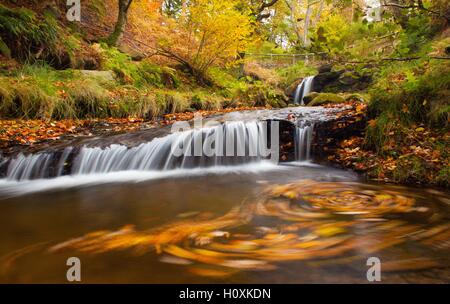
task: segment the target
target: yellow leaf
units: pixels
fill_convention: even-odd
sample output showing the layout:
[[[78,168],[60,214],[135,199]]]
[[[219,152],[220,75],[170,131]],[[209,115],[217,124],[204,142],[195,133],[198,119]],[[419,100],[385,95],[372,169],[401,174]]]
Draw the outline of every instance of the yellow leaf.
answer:
[[[324,227],[320,227],[317,229],[315,231],[316,234],[323,237],[329,237],[342,233],[346,232],[346,230],[340,227],[331,226],[328,226]]]

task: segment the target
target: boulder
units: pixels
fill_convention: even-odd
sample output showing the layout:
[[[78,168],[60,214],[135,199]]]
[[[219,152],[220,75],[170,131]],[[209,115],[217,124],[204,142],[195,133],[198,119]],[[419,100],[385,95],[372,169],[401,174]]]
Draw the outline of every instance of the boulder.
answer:
[[[334,103],[334,104],[346,102],[344,98],[336,94],[332,93],[318,93],[316,97],[310,102],[306,105],[311,106],[317,106],[325,104]]]
[[[323,92],[325,88],[331,84],[335,83],[344,72],[343,70],[339,71],[329,72],[319,73],[319,74],[315,76],[313,84],[313,91],[318,92]]]
[[[307,104],[312,101],[315,97],[316,97],[321,93],[314,92],[310,92],[310,93],[303,97],[303,100],[305,104]]]
[[[323,64],[325,65],[320,66],[318,70],[319,74],[324,73],[332,72],[331,71],[332,69],[332,65],[328,64]]]
[[[314,78],[311,90],[312,92],[335,93],[357,92],[365,90],[370,85],[372,81],[371,71],[372,67],[368,66],[359,71],[348,69],[344,69],[337,71],[332,71],[332,65],[326,64],[319,67],[319,73]],[[293,99],[298,85],[302,82],[303,78],[299,78],[285,89],[285,94],[291,99]]]
[[[334,72],[327,72],[319,74],[315,77],[313,90],[319,92],[331,92],[335,93],[340,92],[351,92],[360,91],[365,89],[369,86],[372,81],[372,76],[368,73],[362,73],[352,70],[342,70]]]
[[[351,93],[349,93],[345,95],[345,100],[351,102],[358,102],[367,103],[370,99],[367,94]]]
[[[127,44],[123,43],[118,46],[118,50],[123,53],[129,55],[132,60],[135,61],[141,61],[147,57],[145,53]]]
[[[83,76],[95,78],[106,81],[115,81],[115,76],[114,72],[109,70],[107,71],[86,70],[85,70],[79,70],[79,71]]]

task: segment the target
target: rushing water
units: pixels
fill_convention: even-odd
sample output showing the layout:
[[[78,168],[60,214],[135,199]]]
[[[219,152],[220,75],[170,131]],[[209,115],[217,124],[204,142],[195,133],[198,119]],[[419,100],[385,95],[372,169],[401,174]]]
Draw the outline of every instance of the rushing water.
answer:
[[[294,112],[260,112],[256,121],[254,113],[233,114],[238,122],[229,122],[217,127],[182,132],[159,137],[130,147],[117,143],[101,147],[86,144],[79,147],[66,147],[61,151],[19,156],[9,160],[7,177],[0,180],[0,221],[3,227],[0,242],[0,282],[66,282],[67,257],[77,256],[82,260],[82,282],[208,283],[213,282],[253,283],[366,282],[366,262],[369,257],[378,257],[382,262],[382,282],[450,282],[448,251],[450,247],[449,200],[447,194],[440,191],[364,183],[357,174],[312,163],[311,142],[315,123],[326,116],[325,109],[304,109]],[[186,160],[174,158],[168,143],[185,139],[189,146],[199,134],[212,134],[220,128],[225,131],[233,130],[248,150],[259,151],[258,138],[266,144],[260,124],[262,119],[293,113],[298,117],[294,136],[296,161],[278,164],[258,155],[237,159],[198,158]]]
[[[304,105],[304,97],[310,93],[312,89],[314,78],[314,76],[310,76],[305,78],[304,78],[301,83],[297,86],[294,97],[294,104],[300,105]]]

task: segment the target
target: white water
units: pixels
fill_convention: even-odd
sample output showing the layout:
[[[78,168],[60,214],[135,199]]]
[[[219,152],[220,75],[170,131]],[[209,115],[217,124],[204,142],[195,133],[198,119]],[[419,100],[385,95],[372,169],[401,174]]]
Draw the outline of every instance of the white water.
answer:
[[[61,152],[49,152],[26,155],[20,154],[10,160],[7,169],[6,180],[11,181],[46,180],[64,175],[100,177],[94,175],[116,172],[152,172],[151,177],[162,177],[172,174],[178,169],[191,170],[213,167],[221,171],[228,166],[237,168],[241,165],[252,163],[259,163],[269,158],[268,154],[278,153],[279,144],[272,133],[270,148],[267,142],[267,122],[250,121],[246,122],[236,121],[238,122],[227,122],[222,125],[173,133],[163,137],[154,139],[149,142],[130,148],[124,145],[114,144],[104,148],[83,146],[76,151],[70,147]],[[312,126],[297,127],[295,138],[297,160],[309,160],[310,153]],[[207,151],[207,146],[213,148],[208,155],[203,154]],[[174,147],[179,147],[181,155],[175,153]],[[183,175],[186,171],[180,171]]]
[[[143,171],[138,171],[134,170],[126,171],[104,173],[84,174],[60,176],[55,178],[49,179],[43,178],[31,180],[19,180],[0,179],[0,198],[11,197],[20,195],[57,189],[67,189],[82,186],[88,186],[111,183],[141,182],[167,178],[188,177],[192,177],[210,175],[256,173],[278,170],[288,170],[289,166],[280,166],[269,161],[260,161],[262,162],[231,166],[219,166],[206,168],[176,169],[164,171],[159,170]],[[297,166],[308,166],[308,163],[298,163]]]
[[[300,84],[297,87],[295,94],[294,100],[294,104],[297,104],[304,105],[304,97],[310,93],[311,92],[314,78],[314,76],[311,76],[304,78]]]
[[[313,132],[313,125],[309,125],[311,126],[307,126],[297,127],[295,131],[295,148],[296,160],[302,161],[303,160],[310,160],[311,158],[311,147]]]

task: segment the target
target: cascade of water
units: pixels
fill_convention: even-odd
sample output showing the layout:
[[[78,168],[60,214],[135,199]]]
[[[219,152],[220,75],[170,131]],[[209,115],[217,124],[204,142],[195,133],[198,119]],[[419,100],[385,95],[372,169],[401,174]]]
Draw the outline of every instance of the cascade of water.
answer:
[[[312,89],[313,84],[314,76],[310,76],[305,78],[304,78],[300,84],[297,87],[294,98],[294,104],[297,104],[304,105],[304,97],[310,93]]]
[[[41,153],[26,155],[21,153],[7,163],[7,167],[6,178],[10,180],[23,180],[43,178],[63,175],[67,159],[68,159],[73,149],[72,147],[68,147],[61,153]]]
[[[311,147],[313,131],[314,126],[312,125],[305,125],[301,126],[297,126],[295,130],[295,152],[296,160],[300,161],[309,160],[311,157]]]
[[[9,163],[7,173],[7,178],[14,180],[21,180],[35,178],[41,178],[45,177],[46,172],[48,172],[51,158],[51,154],[47,153],[43,153],[41,154],[29,155],[27,156],[20,154]]]
[[[255,121],[245,122],[232,121],[216,126],[173,133],[161,138],[156,138],[151,141],[132,148],[122,145],[114,144],[105,148],[84,146],[78,150],[76,155],[72,155],[73,159],[70,170],[65,169],[66,161],[73,152],[72,148],[68,148],[61,153],[42,153],[27,155],[20,154],[9,161],[6,178],[13,180],[25,180],[58,176],[70,173],[71,175],[102,173],[132,170],[144,171],[217,166],[222,165],[234,165],[252,162],[268,158],[267,135],[267,123]]]

